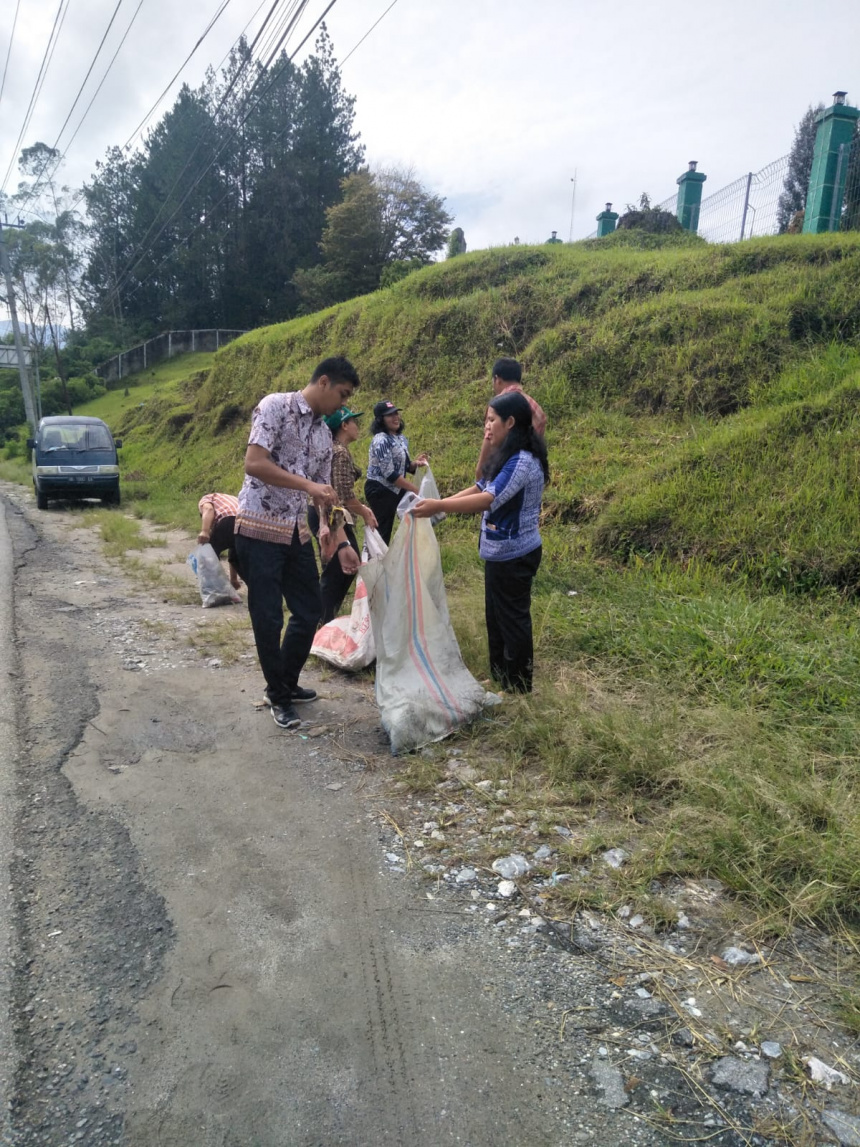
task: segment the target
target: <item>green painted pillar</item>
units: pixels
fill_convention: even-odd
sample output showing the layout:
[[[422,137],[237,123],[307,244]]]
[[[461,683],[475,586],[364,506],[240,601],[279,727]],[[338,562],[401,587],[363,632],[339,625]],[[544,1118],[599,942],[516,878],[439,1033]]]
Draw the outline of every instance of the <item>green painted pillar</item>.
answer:
[[[838,230],[853,132],[860,110],[845,103],[846,93],[839,91],[833,94],[834,104],[819,114],[817,131],[802,233],[817,233]]]
[[[612,204],[608,202],[605,210],[596,217],[598,224],[597,237],[603,237],[615,231],[619,214],[611,210]]]
[[[700,208],[702,197],[702,186],[708,176],[697,171],[697,161],[690,161],[688,170],[675,180],[679,187],[676,214],[682,228],[695,233],[698,229]]]

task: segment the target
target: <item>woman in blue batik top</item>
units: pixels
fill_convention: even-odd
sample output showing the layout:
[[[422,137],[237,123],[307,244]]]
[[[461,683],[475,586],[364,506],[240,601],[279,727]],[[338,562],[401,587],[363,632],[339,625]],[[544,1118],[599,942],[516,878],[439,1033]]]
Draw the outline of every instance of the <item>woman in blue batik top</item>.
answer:
[[[485,609],[491,675],[506,691],[531,692],[533,676],[533,638],[530,608],[532,583],[541,561],[542,548],[539,526],[542,492],[550,474],[544,440],[533,429],[531,407],[522,393],[510,392],[492,399],[487,411],[485,428],[492,450],[478,483],[448,498],[421,500],[411,512],[417,517],[430,517],[437,513],[482,513],[479,554],[485,561]]]
[[[379,532],[387,545],[390,540],[399,501],[407,492],[418,493],[417,487],[406,478],[406,474],[414,474],[419,466],[427,465],[427,456],[421,453],[414,461],[409,457],[408,440],[403,433],[404,425],[399,409],[390,401],[384,400],[374,405],[374,420],[371,426],[372,437],[365,486],[366,502],[377,518]]]

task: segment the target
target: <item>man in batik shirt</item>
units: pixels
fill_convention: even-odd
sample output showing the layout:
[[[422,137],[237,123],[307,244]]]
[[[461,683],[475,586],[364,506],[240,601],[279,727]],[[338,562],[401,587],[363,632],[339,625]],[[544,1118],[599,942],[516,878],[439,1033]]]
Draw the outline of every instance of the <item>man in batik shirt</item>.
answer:
[[[260,665],[266,681],[266,698],[278,726],[292,729],[301,723],[293,704],[316,699],[316,692],[298,685],[321,614],[319,576],[307,520],[309,499],[325,521],[325,509],[337,501],[331,482],[332,438],[323,418],[347,403],[360,382],[357,372],[347,359],[335,356],[321,362],[303,391],[268,394],[253,412],[251,432],[245,458],[245,480],[240,492],[236,524],[236,551],[248,591],[248,604]],[[340,561],[344,572],[355,572],[360,562],[346,538],[337,542],[334,559]],[[291,615],[281,642],[284,598]]]

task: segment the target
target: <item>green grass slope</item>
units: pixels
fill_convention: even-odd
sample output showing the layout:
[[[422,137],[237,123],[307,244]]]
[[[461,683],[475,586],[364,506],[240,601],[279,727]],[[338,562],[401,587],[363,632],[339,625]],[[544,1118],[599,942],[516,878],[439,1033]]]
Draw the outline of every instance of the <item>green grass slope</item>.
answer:
[[[602,843],[626,845],[635,858],[618,880],[638,881],[643,905],[649,880],[671,873],[715,875],[777,917],[856,920],[860,853],[860,664],[855,602],[860,525],[855,492],[860,381],[860,235],[778,237],[725,247],[624,236],[596,243],[478,252],[423,270],[391,288],[302,319],[252,332],[178,378],[181,361],[159,369],[120,403],[116,391],[87,407],[123,437],[124,490],[134,509],[160,520],[194,525],[198,495],[209,489],[238,490],[251,411],[263,393],[302,386],[321,357],[338,352],[353,358],[364,380],[355,405],[367,412],[381,396],[403,405],[412,446],[429,451],[443,492],[471,482],[493,358],[508,353],[525,361],[527,388],[547,410],[552,481],[545,496],[544,561],[534,594],[537,695],[507,708],[504,720],[477,733],[510,791],[573,829],[572,861]],[[466,662],[479,677],[487,670],[475,521],[450,518],[438,528],[453,620]],[[367,436],[354,449],[365,466]],[[588,894],[573,880],[573,898]]]

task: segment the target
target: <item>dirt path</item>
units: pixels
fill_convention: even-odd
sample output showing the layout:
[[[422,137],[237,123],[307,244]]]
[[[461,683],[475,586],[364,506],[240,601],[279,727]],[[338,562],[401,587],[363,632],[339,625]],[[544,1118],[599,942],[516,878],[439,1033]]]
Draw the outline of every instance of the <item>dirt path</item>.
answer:
[[[420,880],[390,872],[380,840],[378,812],[393,765],[371,773],[337,748],[343,736],[366,758],[383,750],[368,684],[309,674],[324,698],[308,710],[314,726],[285,735],[255,703],[261,684],[240,610],[201,611],[188,591],[167,592],[107,561],[85,511],[72,508],[36,513],[27,491],[2,488],[15,556],[16,638],[23,678],[19,724],[24,750],[17,791],[20,809],[11,865],[18,930],[13,1016],[20,1063],[12,1095],[13,1144],[248,1145],[661,1143],[663,1139],[626,1111],[605,1106],[588,1073],[592,1048],[556,1042],[557,1018],[544,1025],[546,1006],[562,985],[583,1000],[598,982],[554,952],[528,972],[455,901],[427,900]],[[216,645],[231,624],[219,665],[210,664],[203,625]],[[151,550],[147,559],[185,576],[166,550]],[[177,563],[190,543],[172,535]]]

